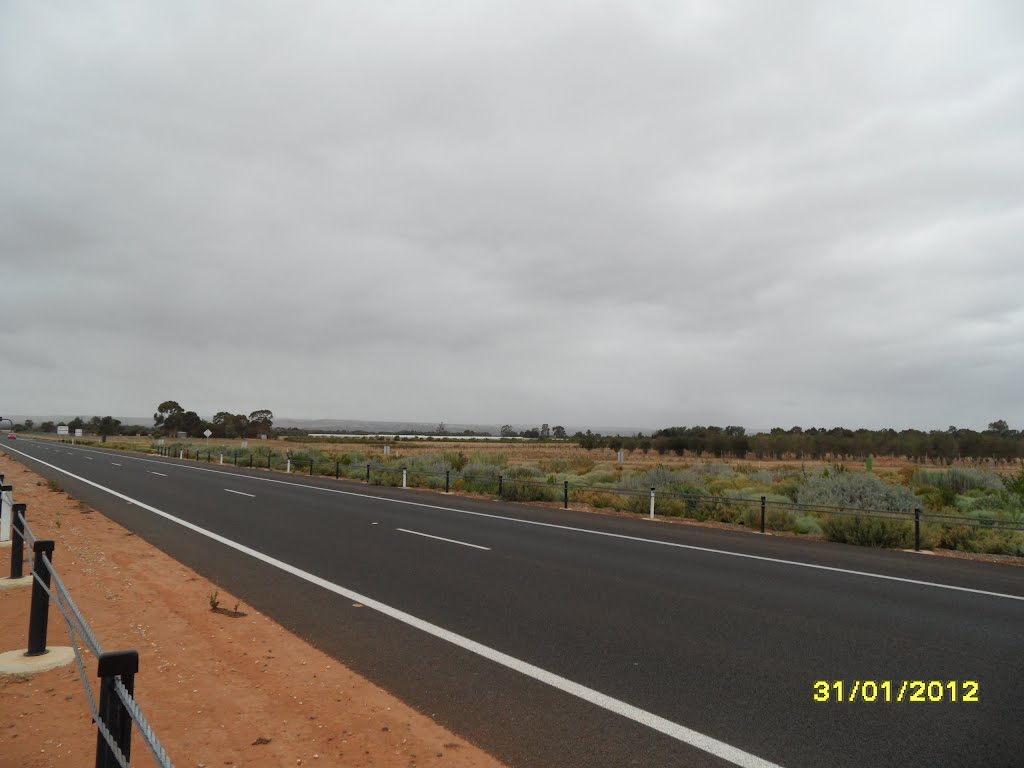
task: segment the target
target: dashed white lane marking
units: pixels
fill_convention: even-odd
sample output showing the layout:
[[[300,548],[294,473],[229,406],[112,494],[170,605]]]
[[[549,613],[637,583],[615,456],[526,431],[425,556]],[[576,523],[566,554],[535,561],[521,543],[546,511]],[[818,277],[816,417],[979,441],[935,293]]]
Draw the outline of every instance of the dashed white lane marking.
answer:
[[[255,498],[255,494],[251,494],[226,488],[222,490],[224,490],[227,492],[251,498]]]
[[[114,466],[120,467],[123,466],[119,463],[117,463],[111,462],[111,465]]]
[[[149,473],[155,475],[163,477],[167,477],[168,475],[159,472],[153,471],[149,471]]]
[[[603,709],[619,715],[742,768],[782,768],[776,764],[709,736],[617,699],[407,613],[401,610],[341,586],[156,508],[30,455],[14,451],[59,472],[142,508],[169,521],[311,583],[454,645]]]
[[[419,536],[438,540],[473,548],[488,551],[492,548],[461,541],[420,532],[402,528],[398,528],[395,530]]]
[[[680,549],[822,571],[876,579],[1018,601],[1024,601],[1024,595],[997,592],[943,583],[804,562],[694,545],[566,525],[532,520],[389,497],[306,484],[270,478],[257,477],[245,475],[240,477],[253,482],[270,483],[313,491],[362,498],[390,503],[437,510],[484,518],[500,520],[512,523],[548,528]],[[201,472],[207,472],[240,478],[237,474],[209,468],[177,464],[179,468]],[[135,461],[164,464],[168,462],[139,457],[128,457]],[[13,452],[50,466],[36,457],[11,448]]]

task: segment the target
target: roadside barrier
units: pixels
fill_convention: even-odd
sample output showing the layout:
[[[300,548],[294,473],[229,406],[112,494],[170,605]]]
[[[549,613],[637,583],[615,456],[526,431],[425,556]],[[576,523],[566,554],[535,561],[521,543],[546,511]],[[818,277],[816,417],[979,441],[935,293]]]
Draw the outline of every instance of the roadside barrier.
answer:
[[[772,530],[782,530],[796,518],[810,516],[822,522],[830,518],[855,518],[900,524],[912,539],[915,551],[922,549],[922,524],[929,524],[933,533],[958,528],[1004,532],[1024,532],[1024,519],[981,518],[926,512],[920,508],[894,509],[856,508],[773,500],[766,497],[735,497],[616,486],[589,486],[550,479],[546,481],[526,478],[509,473],[472,474],[453,470],[433,471],[401,466],[397,462],[356,464],[334,459],[320,460],[284,453],[233,450],[226,454],[236,466],[244,466],[246,454],[248,467],[256,466],[337,479],[361,480],[365,483],[398,487],[424,487],[449,493],[454,489],[490,494],[512,501],[560,503],[567,510],[572,502],[642,514],[653,520],[658,516],[729,522],[766,533]],[[177,449],[158,447],[153,450],[159,455],[174,456]],[[196,451],[191,454],[186,450],[185,454],[197,460],[210,459]]]
[[[55,541],[38,539],[27,522],[27,504],[12,504],[11,549],[11,579],[21,578],[24,565],[24,548],[28,545],[33,555],[31,601],[29,615],[28,645],[24,656],[33,657],[48,653],[47,643],[49,608],[55,606],[64,620],[87,701],[97,731],[96,768],[130,768],[132,727],[133,723],[160,768],[173,768],[173,764],[134,697],[134,677],[139,668],[139,656],[136,650],[104,652],[92,629],[77,606],[54,566]],[[83,646],[97,659],[97,676],[99,680],[99,706],[96,701],[83,658]]]

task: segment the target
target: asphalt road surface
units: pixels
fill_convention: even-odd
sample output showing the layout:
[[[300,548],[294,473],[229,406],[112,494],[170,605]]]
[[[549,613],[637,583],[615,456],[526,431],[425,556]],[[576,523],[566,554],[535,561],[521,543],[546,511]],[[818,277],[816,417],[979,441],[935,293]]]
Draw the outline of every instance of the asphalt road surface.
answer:
[[[0,446],[98,509],[430,716],[513,766],[1024,766],[1024,568],[597,515],[152,457],[20,439]],[[841,682],[843,703],[831,684],[828,702],[815,702],[815,681]]]

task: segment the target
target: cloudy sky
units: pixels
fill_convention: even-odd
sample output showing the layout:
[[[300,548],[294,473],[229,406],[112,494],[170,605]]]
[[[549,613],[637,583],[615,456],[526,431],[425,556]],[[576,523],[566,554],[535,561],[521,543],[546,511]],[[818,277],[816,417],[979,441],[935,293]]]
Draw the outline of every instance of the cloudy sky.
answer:
[[[204,414],[270,408],[279,416],[499,423],[666,425],[981,427],[998,418],[1024,428],[1024,3],[985,0],[855,3],[686,1],[644,2],[114,2],[3,0],[0,20],[0,413],[148,414],[168,398]]]

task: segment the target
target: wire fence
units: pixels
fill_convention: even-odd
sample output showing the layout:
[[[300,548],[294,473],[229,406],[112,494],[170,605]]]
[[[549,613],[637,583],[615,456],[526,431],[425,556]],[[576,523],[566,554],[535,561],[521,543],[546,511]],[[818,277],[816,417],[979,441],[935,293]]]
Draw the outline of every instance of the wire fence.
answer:
[[[26,518],[27,504],[11,504],[11,580],[23,579],[24,547],[34,554],[28,647],[24,655],[30,657],[47,653],[47,638],[49,607],[54,606],[62,617],[91,715],[100,737],[97,741],[96,764],[99,768],[131,768],[131,725],[135,725],[144,742],[160,768],[173,768],[173,763],[133,695],[134,677],[138,670],[138,653],[134,651],[105,652],[100,643],[53,564],[54,541],[40,539],[33,531]],[[87,672],[84,656],[86,651],[98,660],[98,677],[100,681],[100,694],[98,704]]]
[[[730,523],[766,530],[796,530],[803,533],[825,526],[831,538],[852,543],[901,546],[913,543],[916,550],[922,548],[922,526],[928,539],[956,546],[958,531],[989,532],[1015,538],[1007,546],[1024,556],[1024,516],[970,516],[927,511],[920,507],[878,508],[801,503],[761,497],[754,498],[607,485],[591,485],[518,476],[519,468],[497,468],[485,473],[401,466],[397,461],[357,463],[342,458],[326,461],[265,449],[233,449],[223,452],[160,445],[154,450],[161,455],[202,461],[361,481],[371,484],[490,494],[512,501],[558,503],[567,508],[573,503],[655,516],[679,517]],[[858,527],[860,521],[880,521],[871,532]]]

